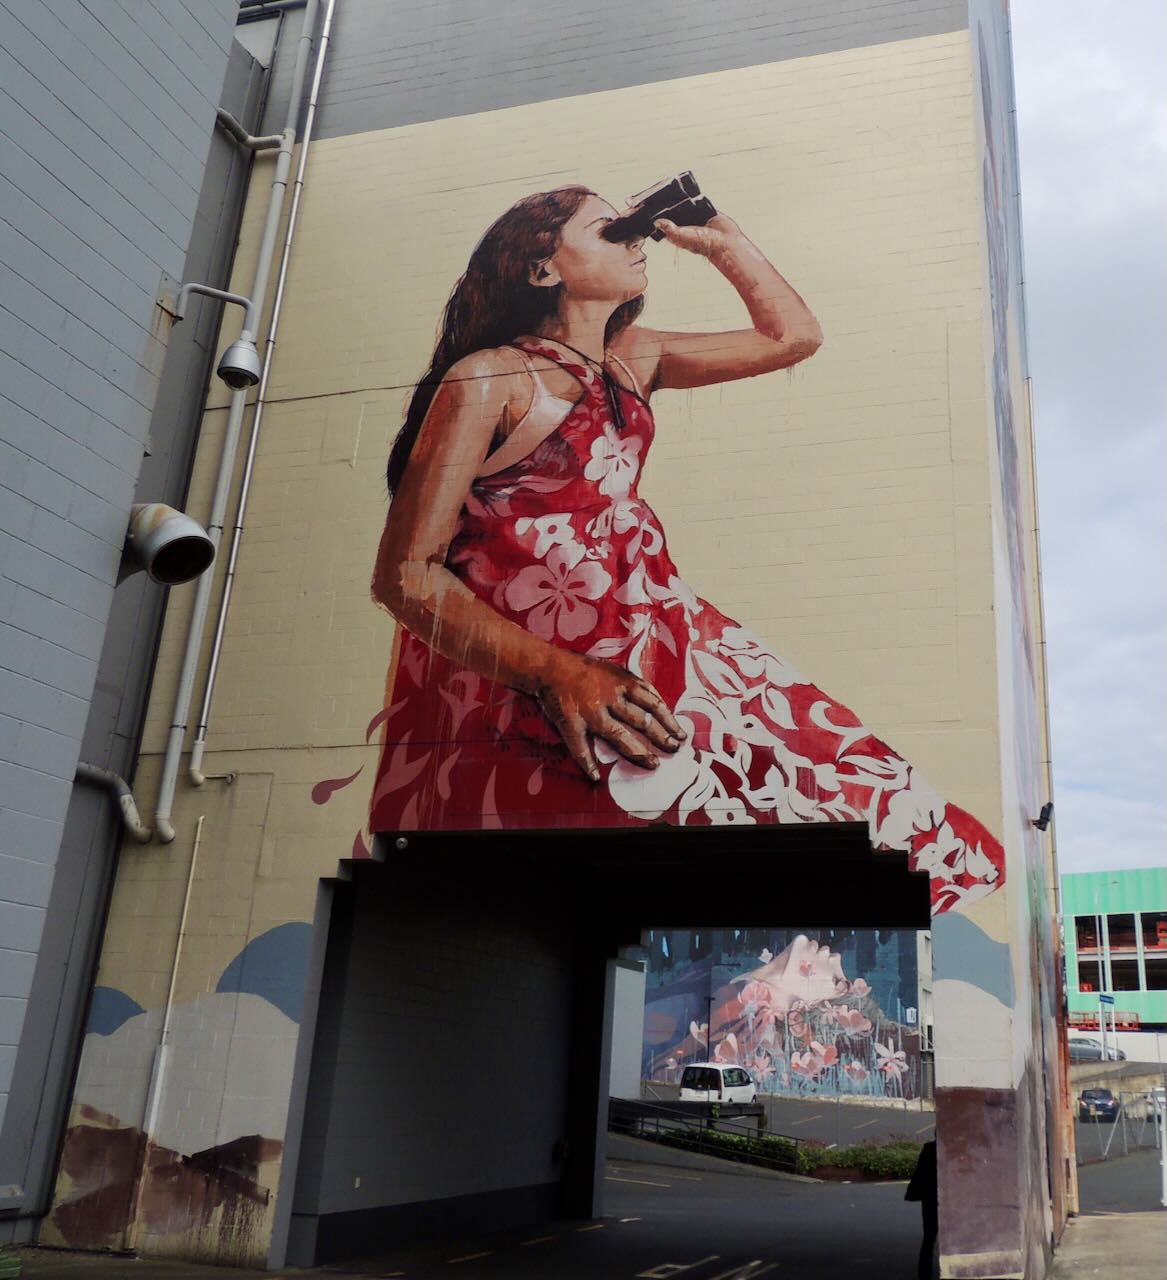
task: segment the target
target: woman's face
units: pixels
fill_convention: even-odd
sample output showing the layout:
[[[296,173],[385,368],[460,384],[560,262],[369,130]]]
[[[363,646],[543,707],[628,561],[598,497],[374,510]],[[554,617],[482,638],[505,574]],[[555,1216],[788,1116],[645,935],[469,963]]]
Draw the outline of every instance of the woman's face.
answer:
[[[646,262],[642,240],[614,244],[603,237],[603,229],[619,215],[612,205],[595,195],[588,195],[576,212],[563,226],[558,247],[546,264],[552,282],[561,284],[568,295],[577,300],[608,302],[617,306],[641,295],[647,287]]]
[[[848,993],[850,985],[843,970],[840,955],[803,935],[798,935],[782,952],[763,967],[752,972],[749,976],[770,986],[775,1012],[786,1012],[796,1000],[809,1007]]]

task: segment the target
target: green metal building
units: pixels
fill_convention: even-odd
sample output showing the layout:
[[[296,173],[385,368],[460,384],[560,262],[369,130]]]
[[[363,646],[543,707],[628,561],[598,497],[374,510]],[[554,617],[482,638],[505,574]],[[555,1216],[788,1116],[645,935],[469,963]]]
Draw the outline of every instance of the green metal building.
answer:
[[[1097,1028],[1100,1008],[1105,1007],[1109,1026],[1111,1011],[1118,1030],[1167,1031],[1167,867],[1124,871],[1105,871],[1065,875],[1061,879],[1066,965],[1066,987],[1069,1022],[1074,1027]]]

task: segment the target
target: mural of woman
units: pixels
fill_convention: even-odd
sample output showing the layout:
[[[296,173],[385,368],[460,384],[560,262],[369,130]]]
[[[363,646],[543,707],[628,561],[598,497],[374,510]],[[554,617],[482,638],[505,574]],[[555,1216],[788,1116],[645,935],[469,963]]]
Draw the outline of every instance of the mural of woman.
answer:
[[[702,227],[656,223],[669,244],[706,260],[740,295],[749,324],[728,332],[668,332],[637,325],[647,285],[646,244],[604,237],[617,209],[583,186],[567,186],[521,199],[485,232],[448,302],[430,367],[418,384],[387,464],[391,503],[376,561],[372,594],[401,624],[390,694],[374,724],[386,741],[372,795],[370,830],[603,827],[650,819],[680,824],[867,821],[876,847],[907,850],[932,877],[934,910],[985,895],[1003,878],[1003,850],[978,820],[946,802],[895,752],[753,635],[698,597],[676,572],[659,520],[637,491],[653,432],[652,395],[788,369],[814,355],[823,338],[804,300],[730,218],[720,213]]]
[[[652,1050],[649,1072],[655,1079],[675,1084],[680,1069],[689,1062],[709,1060],[739,1064],[749,1070],[760,1090],[768,1092],[843,1093],[871,1096],[904,1096],[917,1085],[918,1056],[904,1046],[917,1040],[875,1003],[870,984],[862,977],[848,978],[840,953],[805,934],[798,934],[774,956],[767,948],[758,956],[762,963],[736,976],[700,1006],[709,1005],[709,1023],[690,1020],[687,1033]],[[656,1030],[676,1017],[677,1007],[666,986],[646,1003],[646,1026]]]

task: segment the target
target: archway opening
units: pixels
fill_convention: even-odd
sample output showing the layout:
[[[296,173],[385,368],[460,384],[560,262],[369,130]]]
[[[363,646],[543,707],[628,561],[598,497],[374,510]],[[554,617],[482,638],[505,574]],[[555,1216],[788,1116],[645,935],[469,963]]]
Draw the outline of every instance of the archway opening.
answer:
[[[834,927],[923,929],[929,922],[928,878],[909,870],[907,854],[872,851],[863,823],[796,826],[677,828],[656,824],[617,830],[389,834],[380,838],[380,859],[347,864],[351,878],[335,883],[295,1184],[287,1262],[308,1266],[483,1230],[560,1218],[587,1219],[602,1214],[613,1006],[613,966],[622,949],[639,944],[650,927],[750,928],[800,924],[826,911]]]

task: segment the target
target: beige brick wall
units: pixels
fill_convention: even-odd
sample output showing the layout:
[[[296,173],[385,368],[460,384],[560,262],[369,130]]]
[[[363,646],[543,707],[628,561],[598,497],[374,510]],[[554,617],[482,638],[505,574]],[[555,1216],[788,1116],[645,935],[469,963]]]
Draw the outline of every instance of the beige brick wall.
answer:
[[[204,767],[213,777],[198,791],[182,775],[174,810],[176,844],[123,850],[99,980],[155,1010],[166,996],[196,821],[203,833],[175,999],[186,1006],[205,997],[246,942],[289,920],[311,920],[319,877],[333,875],[364,822],[375,754],[363,736],[383,697],[394,624],[371,603],[367,586],[386,505],[383,466],[413,380],[426,366],[440,310],[478,235],[517,196],[580,180],[617,201],[665,173],[689,167],[809,300],[826,331],[823,351],[791,373],[657,398],[658,437],[641,489],[660,514],[681,572],[718,607],[753,629],[914,763],[945,796],[1001,830],[1000,770],[981,227],[967,35],[960,33],[321,142],[312,153]],[[741,303],[706,264],[653,245],[647,324],[700,329],[740,325]],[[191,594],[173,593],[135,787],[148,805],[155,792]],[[225,419],[224,399],[213,391],[188,509],[206,512]],[[244,288],[266,191],[260,158],[235,279]],[[312,785],[365,767],[364,775],[322,807],[311,802]],[[1006,936],[1000,893],[969,912],[994,937]],[[92,1054],[83,1062],[78,1097],[97,1084]],[[213,1080],[199,1103],[215,1106]]]
[[[617,200],[659,175],[688,166],[812,303],[827,336],[822,352],[794,372],[655,398],[659,432],[641,489],[661,515],[678,566],[700,593],[753,629],[912,761],[941,792],[999,830],[1000,811],[979,170],[974,143],[967,34],[958,33],[320,142],[311,157],[212,721],[206,770],[240,775],[195,792],[181,780],[174,815],[183,833],[206,811],[210,857],[233,857],[217,813],[229,793],[250,810],[260,850],[254,885],[258,922],[308,916],[316,877],[332,873],[362,823],[375,750],[363,746],[365,725],[381,704],[394,625],[369,599],[368,582],[386,503],[382,467],[413,380],[426,365],[441,307],[479,234],[515,197],[540,188],[581,180]],[[741,323],[741,302],[705,263],[653,245],[646,324],[710,329]],[[176,592],[158,664],[140,774],[147,797],[168,724],[187,595]],[[157,850],[129,851],[115,900],[113,938],[128,926],[141,943],[141,915],[122,905]],[[207,501],[225,413],[210,409],[189,508],[197,514]],[[322,809],[307,798],[311,784],[364,765],[366,774]],[[237,284],[250,279],[249,253],[267,185],[258,178],[236,270]],[[137,993],[136,967],[116,964],[116,984]],[[236,934],[221,931],[213,964],[229,961]]]

